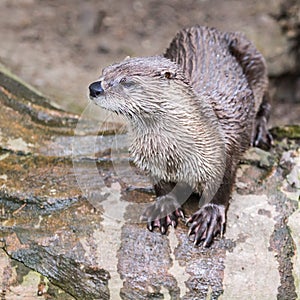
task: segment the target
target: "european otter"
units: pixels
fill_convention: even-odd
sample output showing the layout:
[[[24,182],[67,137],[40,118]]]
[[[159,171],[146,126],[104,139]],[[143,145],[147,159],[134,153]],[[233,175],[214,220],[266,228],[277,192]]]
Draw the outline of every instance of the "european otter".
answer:
[[[209,246],[216,235],[224,232],[225,215],[229,202],[239,159],[244,151],[252,145],[269,148],[272,140],[266,126],[270,110],[268,99],[268,84],[267,73],[264,59],[254,46],[242,34],[221,32],[213,28],[195,26],[180,31],[173,40],[163,56],[132,58],[105,68],[101,78],[89,86],[90,98],[97,104],[104,108],[124,115],[130,123],[133,136],[133,141],[130,151],[136,165],[147,172],[153,180],[157,199],[156,203],[147,208],[142,218],[147,221],[147,227],[152,231],[154,227],[159,227],[162,233],[166,232],[169,225],[177,226],[178,218],[184,216],[181,205],[192,193],[198,193],[206,203],[186,221],[190,224],[189,235],[194,234],[194,245],[203,241],[203,246]]]

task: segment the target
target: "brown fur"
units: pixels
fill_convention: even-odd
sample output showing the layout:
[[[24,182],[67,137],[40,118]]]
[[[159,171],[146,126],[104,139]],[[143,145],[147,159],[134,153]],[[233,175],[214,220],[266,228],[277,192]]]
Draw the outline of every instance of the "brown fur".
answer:
[[[189,233],[195,233],[195,244],[205,239],[205,244],[209,244],[217,232],[222,232],[225,219],[225,208],[227,208],[239,158],[255,139],[269,145],[270,137],[265,127],[267,118],[265,114],[266,100],[262,105],[263,97],[267,98],[267,89],[268,83],[265,62],[262,56],[253,45],[240,33],[224,33],[212,28],[195,26],[179,32],[171,43],[164,56],[130,59],[104,69],[101,84],[103,88],[99,97],[91,97],[96,103],[105,108],[126,115],[131,125],[133,142],[130,150],[136,165],[148,172],[153,179],[159,202],[147,210],[144,215],[150,229],[158,225],[164,234],[168,225],[176,223],[181,211],[178,204],[180,200],[178,195],[188,186],[193,191],[201,194],[209,204],[203,207],[188,220],[192,223]],[[176,192],[170,192],[177,182],[180,186]],[[176,212],[166,211],[172,209]]]

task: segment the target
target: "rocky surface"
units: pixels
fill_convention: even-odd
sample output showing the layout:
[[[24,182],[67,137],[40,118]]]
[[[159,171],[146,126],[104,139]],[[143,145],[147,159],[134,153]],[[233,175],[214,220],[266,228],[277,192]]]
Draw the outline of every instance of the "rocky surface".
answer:
[[[133,168],[127,158],[126,137],[119,126],[95,121],[62,111],[52,103],[1,67],[0,74],[0,100],[1,104],[0,133],[0,278],[2,299],[182,299],[298,299],[300,294],[299,253],[300,212],[299,207],[300,181],[300,126],[289,126],[273,129],[276,144],[270,153],[254,148],[246,154],[240,165],[234,194],[228,214],[228,222],[225,236],[215,241],[211,248],[194,247],[187,236],[188,227],[182,221],[176,229],[163,236],[157,232],[150,233],[138,219],[146,204],[153,201],[148,179]],[[191,199],[184,207],[187,215],[198,205]],[[97,110],[90,103],[88,110]],[[114,131],[120,134],[111,135]]]

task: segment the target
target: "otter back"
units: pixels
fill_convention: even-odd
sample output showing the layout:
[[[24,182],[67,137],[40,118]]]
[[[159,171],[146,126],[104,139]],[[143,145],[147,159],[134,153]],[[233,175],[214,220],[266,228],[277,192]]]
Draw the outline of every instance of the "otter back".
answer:
[[[251,42],[246,39],[241,33],[224,33],[212,28],[198,26],[194,26],[180,31],[173,40],[164,55],[166,57],[180,65],[189,79],[194,91],[205,98],[209,99],[224,131],[227,141],[227,146],[231,148],[234,146],[236,153],[240,154],[249,147],[251,140],[254,118],[258,111],[268,84],[267,74],[264,59]]]

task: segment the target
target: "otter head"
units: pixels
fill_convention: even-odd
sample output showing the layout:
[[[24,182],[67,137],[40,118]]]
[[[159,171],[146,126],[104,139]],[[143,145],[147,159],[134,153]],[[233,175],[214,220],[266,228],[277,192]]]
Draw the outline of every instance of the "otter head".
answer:
[[[169,112],[172,107],[171,102],[176,102],[176,96],[178,99],[178,91],[182,91],[189,87],[188,81],[185,77],[180,67],[170,60],[160,56],[148,57],[128,59],[120,63],[109,66],[104,69],[101,78],[97,81],[92,83],[89,87],[90,95],[90,99],[103,108],[122,114],[130,119],[137,118],[149,118],[150,116],[159,115],[167,111]],[[180,89],[175,87],[181,85]],[[183,84],[187,88],[182,88]]]
[[[224,164],[223,137],[219,124],[208,97],[199,98],[195,92],[180,66],[168,59],[160,56],[128,59],[118,64],[111,65],[104,69],[100,79],[89,86],[91,100],[101,107],[125,116],[131,124],[133,141],[130,147],[130,151],[136,165],[150,174],[154,178],[162,179],[167,182],[186,182],[196,190],[200,189],[199,183],[218,182],[216,178],[222,178],[219,174]],[[206,188],[210,191],[210,185]]]

